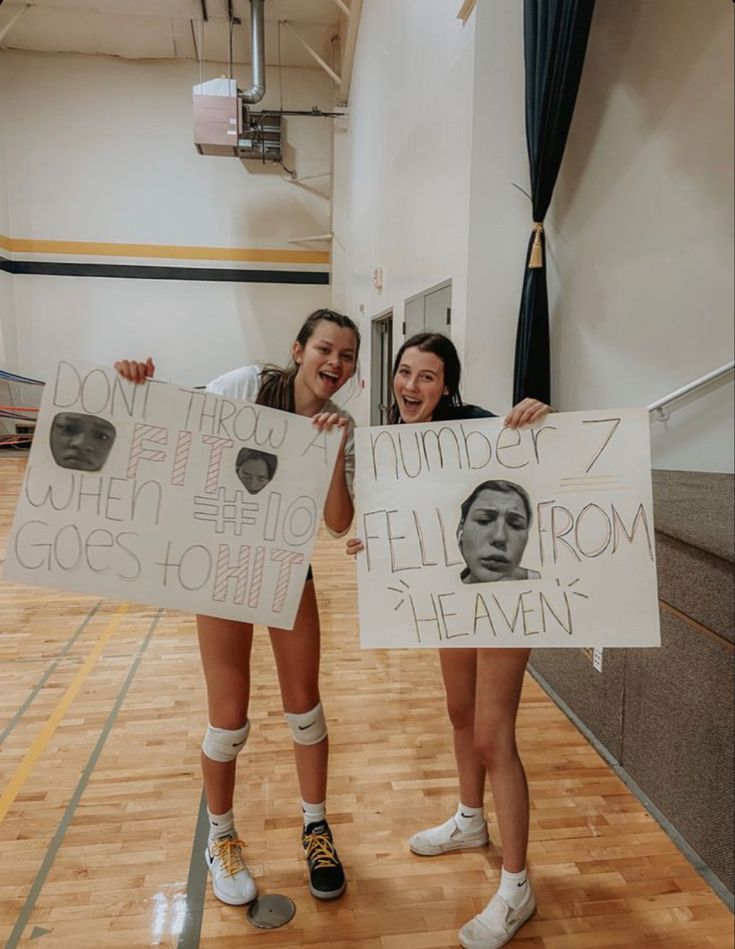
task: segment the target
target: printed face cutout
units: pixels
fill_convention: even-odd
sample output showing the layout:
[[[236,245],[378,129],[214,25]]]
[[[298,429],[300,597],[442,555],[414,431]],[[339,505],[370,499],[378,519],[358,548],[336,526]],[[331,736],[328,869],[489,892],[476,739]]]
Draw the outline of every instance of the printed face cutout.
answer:
[[[249,448],[242,448],[238,453],[235,466],[237,476],[250,495],[254,495],[258,493],[269,484],[276,472],[278,460],[276,455]]]
[[[529,507],[520,489],[508,482],[490,482],[478,489],[460,521],[457,534],[460,551],[467,566],[461,576],[464,583],[473,583],[538,578],[538,572],[521,567],[521,562],[529,536],[530,524]]]
[[[116,429],[112,423],[98,416],[88,414],[69,412],[57,413],[53,421],[49,438],[51,451],[55,462],[61,467],[83,471],[100,471],[105,463],[116,438]]]

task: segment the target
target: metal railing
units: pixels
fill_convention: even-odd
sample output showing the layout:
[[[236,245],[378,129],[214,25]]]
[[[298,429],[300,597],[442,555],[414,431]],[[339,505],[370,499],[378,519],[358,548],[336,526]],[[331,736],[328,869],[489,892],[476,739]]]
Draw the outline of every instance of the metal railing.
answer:
[[[685,396],[727,375],[735,370],[735,361],[730,361],[719,368],[678,389],[648,406],[649,413],[654,413],[657,420],[666,421],[669,417],[668,406]]]

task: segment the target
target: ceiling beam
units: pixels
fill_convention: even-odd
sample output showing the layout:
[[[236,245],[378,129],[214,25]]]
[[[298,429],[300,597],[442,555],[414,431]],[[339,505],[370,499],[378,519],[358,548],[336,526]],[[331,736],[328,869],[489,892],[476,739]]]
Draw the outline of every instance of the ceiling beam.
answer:
[[[464,0],[456,17],[466,22],[473,10],[476,4],[476,0]]]
[[[345,16],[349,18],[351,14],[351,10],[343,0],[334,0],[334,3],[341,9]]]
[[[18,20],[26,11],[31,4],[25,4],[17,10],[11,7],[7,7],[4,11],[0,11],[0,44],[4,38]]]
[[[362,0],[352,0],[350,16],[348,21],[347,32],[342,59],[342,79],[337,94],[337,100],[340,105],[347,105],[349,95],[352,71],[362,4]]]
[[[288,20],[282,20],[282,24],[297,40],[312,57],[331,77],[336,83],[341,84],[343,80],[306,41],[297,33]]]

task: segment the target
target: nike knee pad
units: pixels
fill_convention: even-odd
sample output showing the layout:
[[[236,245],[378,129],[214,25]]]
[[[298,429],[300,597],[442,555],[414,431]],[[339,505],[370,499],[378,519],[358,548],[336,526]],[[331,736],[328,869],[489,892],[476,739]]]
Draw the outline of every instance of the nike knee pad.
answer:
[[[249,719],[242,728],[234,730],[223,729],[208,725],[202,746],[202,750],[207,757],[214,761],[223,763],[235,760],[247,741],[250,729]]]
[[[314,745],[322,741],[327,735],[327,727],[321,703],[318,703],[313,709],[304,713],[284,713],[294,742],[301,745]]]

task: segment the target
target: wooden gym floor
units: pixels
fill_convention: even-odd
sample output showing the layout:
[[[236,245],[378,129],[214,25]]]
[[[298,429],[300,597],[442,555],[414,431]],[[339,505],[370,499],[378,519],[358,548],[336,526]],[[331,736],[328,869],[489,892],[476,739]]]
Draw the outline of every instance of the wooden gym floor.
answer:
[[[358,649],[354,569],[340,543],[321,535],[314,560],[324,639],[322,691],[331,732],[329,816],[349,880],[347,894],[334,904],[320,904],[309,895],[301,851],[297,785],[267,635],[256,635],[253,658],[252,734],[240,764],[236,803],[239,829],[260,893],[284,893],[296,903],[296,915],[288,926],[269,932],[252,929],[242,908],[224,906],[211,895],[203,872],[199,745],[205,723],[205,703],[192,616],[3,583],[0,604],[0,937],[7,949],[31,942],[38,949],[164,947],[376,949],[439,949],[456,946],[456,929],[483,906],[495,890],[501,861],[495,848],[427,859],[411,855],[405,839],[413,830],[445,820],[457,804],[453,758],[436,653],[430,651],[362,652]],[[528,675],[517,727],[532,796],[529,863],[539,903],[538,913],[512,943],[525,949],[726,949],[733,946],[733,917],[617,777]],[[0,557],[5,545],[25,462],[23,456],[0,456]],[[497,837],[489,793],[487,802],[491,836]]]

